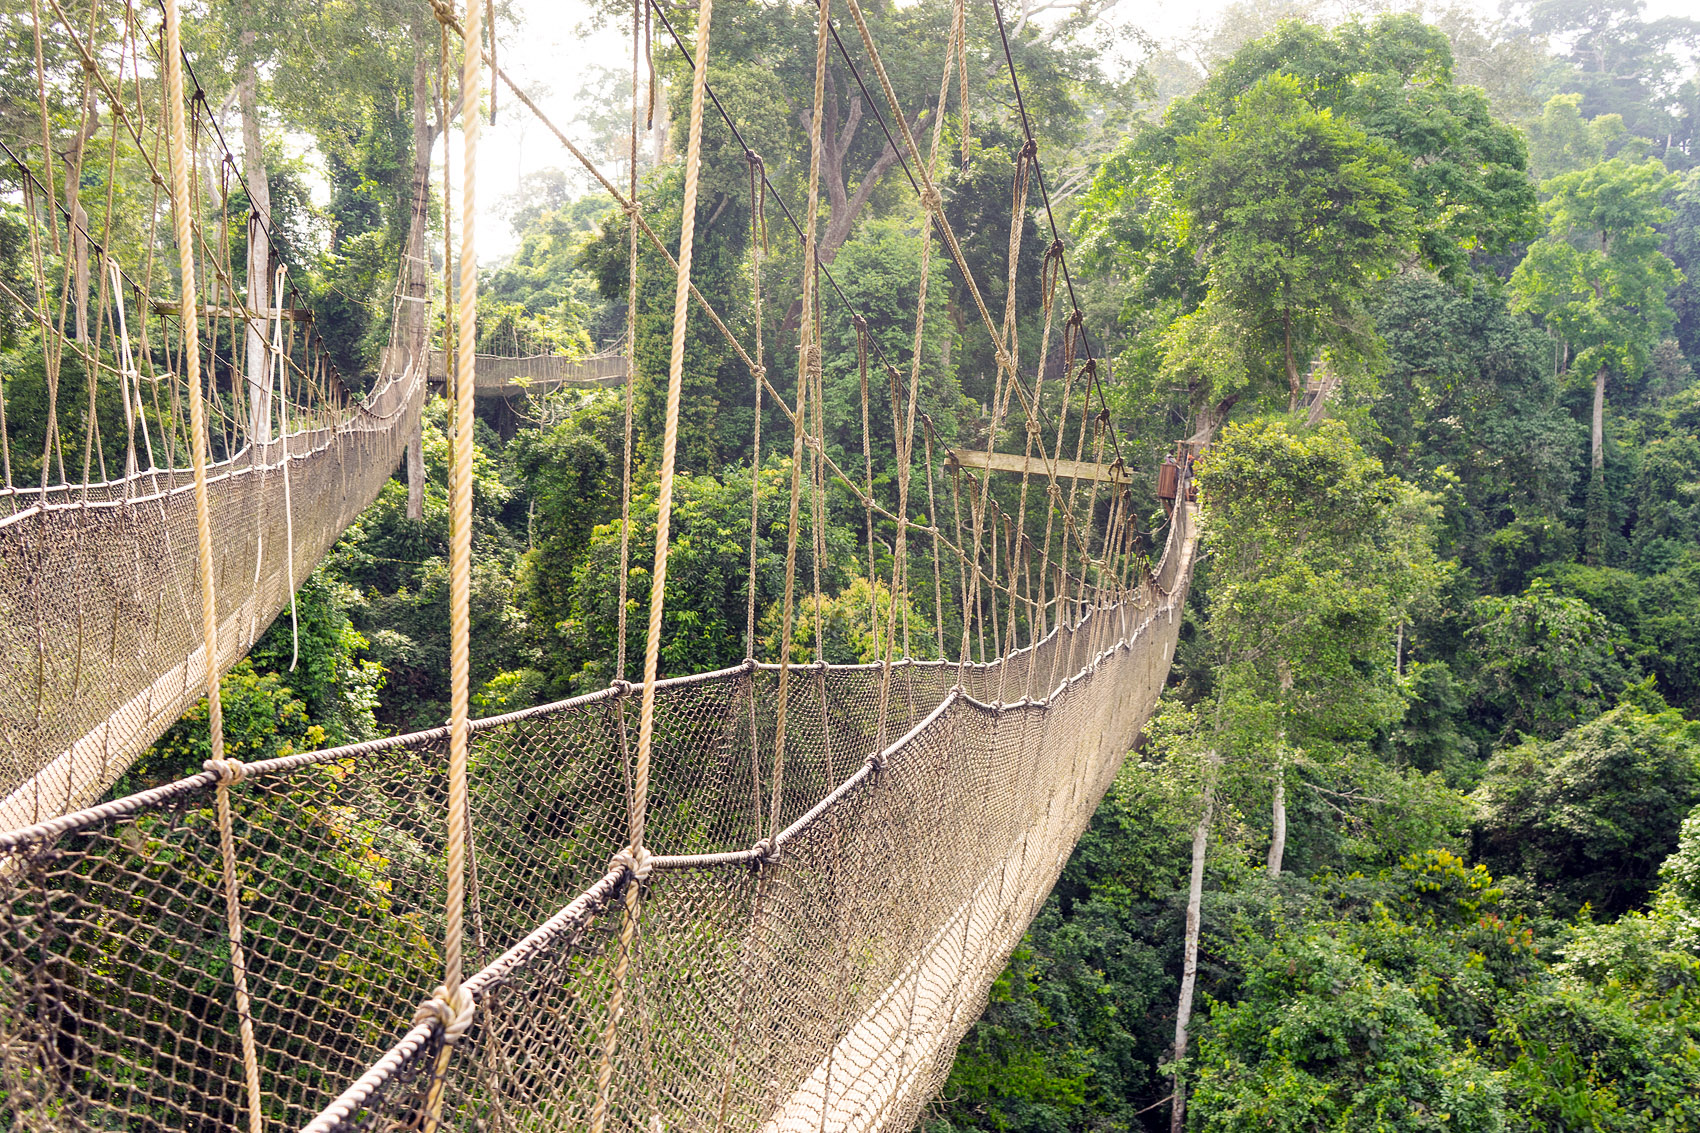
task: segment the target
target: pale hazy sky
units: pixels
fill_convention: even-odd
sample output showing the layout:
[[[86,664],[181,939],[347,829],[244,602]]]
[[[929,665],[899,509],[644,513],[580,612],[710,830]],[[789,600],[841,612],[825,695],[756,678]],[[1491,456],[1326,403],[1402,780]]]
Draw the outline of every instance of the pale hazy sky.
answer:
[[[591,27],[591,8],[584,0],[511,0],[516,19],[501,23],[499,62],[515,78],[562,129],[577,140],[573,120],[579,109],[579,92],[599,68],[622,68],[630,58],[629,38],[616,29]],[[576,169],[576,163],[540,124],[512,98],[501,98],[497,124],[483,127],[477,185],[479,262],[489,265],[511,253],[516,243],[508,225],[495,210],[502,198],[516,191],[521,174],[547,168]],[[1207,35],[1231,0],[1124,0],[1107,16],[1108,31],[1136,26],[1165,46]],[[1648,0],[1646,16],[1692,14],[1694,0]],[[1384,5],[1371,0],[1334,0],[1340,14]],[[1498,12],[1499,0],[1462,0],[1462,5],[1489,15]],[[461,181],[457,135],[454,178],[457,195]]]

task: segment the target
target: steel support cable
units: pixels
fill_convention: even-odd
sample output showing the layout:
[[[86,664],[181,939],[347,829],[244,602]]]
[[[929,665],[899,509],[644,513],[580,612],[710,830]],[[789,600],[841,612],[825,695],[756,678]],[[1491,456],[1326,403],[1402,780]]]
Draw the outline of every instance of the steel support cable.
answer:
[[[1048,417],[1041,405],[1035,405],[1034,401],[1030,401],[1024,386],[1020,383],[1020,379],[1015,378],[1015,389],[1022,400],[1022,405],[1023,415],[1029,419],[1029,425],[1035,424],[1034,420],[1036,409],[1038,417]],[[964,272],[964,278],[968,281],[980,310],[988,328],[988,332],[993,338],[993,345],[998,341],[998,336],[991,328],[991,323],[989,323],[989,316],[983,302],[979,296],[978,288],[974,288],[971,277],[968,276],[961,259],[961,250],[954,248],[954,254],[957,259],[957,267]],[[901,110],[896,103],[896,97],[891,93],[891,89],[881,69],[882,86],[886,91],[887,99],[891,99],[891,103],[893,107],[894,116],[901,117]],[[864,91],[864,95],[867,89],[860,79],[860,74],[852,60],[846,54],[845,60],[857,79],[860,88]],[[1051,471],[1051,478],[1053,484],[1056,479],[1056,464],[1048,453],[1046,459],[1047,470]],[[870,48],[870,58],[872,58],[872,40],[867,32],[867,28],[862,20],[859,19],[859,25],[864,33],[864,42]],[[886,135],[887,145],[892,145],[899,150],[900,154],[903,150],[887,131]],[[911,147],[916,144],[908,130],[908,126],[904,125],[904,137]],[[886,119],[878,113],[876,108],[876,120],[881,125],[881,129],[886,129]],[[921,194],[921,199],[923,199],[923,204],[927,204],[928,200],[927,194]],[[944,219],[944,214],[940,208],[940,219]],[[995,413],[1001,418],[1001,412],[995,409]],[[1044,444],[1040,444],[1040,449],[1044,450]],[[1100,393],[1100,401],[1102,401],[1102,393]],[[933,184],[928,180],[928,186]],[[1037,165],[1035,165],[1035,172],[1037,172]],[[1004,360],[1000,357],[1000,362]],[[937,191],[934,196],[937,197]],[[927,213],[930,214],[930,208]],[[1047,421],[1043,424],[1049,424]]]
[[[624,212],[633,217],[657,251],[676,269],[677,261],[648,225],[633,202],[620,192],[541,110],[506,72],[496,69],[494,73],[601,185]],[[714,308],[692,283],[691,293],[710,320],[795,426],[796,416],[794,409],[769,380],[764,367],[751,357]],[[763,169],[760,179],[799,236],[803,233],[802,227]],[[659,16],[684,57],[694,67],[694,57],[655,0],[649,0],[652,10]],[[831,456],[823,451],[822,456],[838,481],[861,501],[861,493],[853,479],[841,470]],[[706,92],[739,143],[744,146],[743,137],[708,85]],[[822,273],[849,311],[859,313],[844,295],[828,267],[821,263]],[[896,523],[905,522],[875,502],[875,511]],[[877,337],[871,337],[874,351],[887,366],[884,354]],[[946,539],[944,544],[959,556],[966,553]],[[938,535],[936,525],[916,529]],[[457,31],[459,24],[451,18],[445,26]],[[755,152],[744,145],[747,155]]]
[[[761,181],[783,213],[800,240],[804,238],[804,230],[779,192],[768,177],[764,165],[760,172]],[[854,317],[865,315],[844,293],[830,269],[817,255],[814,261],[846,310]],[[659,4],[659,0],[648,0],[688,65],[694,66],[693,56]],[[709,86],[708,94],[722,120],[746,155],[755,155],[733,120]],[[882,365],[891,365],[877,338],[872,338],[873,348]]]
[[[75,235],[87,242],[89,249],[117,269],[124,281],[141,297],[152,293],[149,286],[136,280],[111,253],[105,242],[97,240],[86,224],[79,222],[65,205],[54,199],[50,201],[50,208],[64,216],[67,227]],[[26,180],[40,191],[49,191],[32,168],[9,147],[4,138],[0,138],[0,150]],[[78,356],[88,365],[111,371],[111,367],[100,359],[89,355],[86,344],[79,343]],[[234,282],[227,272],[215,269],[215,278],[234,292]],[[307,373],[293,358],[286,358],[285,362],[303,376]],[[52,327],[53,323],[47,316],[37,312],[36,318],[45,327]],[[56,225],[49,225],[56,237],[58,229]],[[17,302],[17,297],[7,288]]]
[[[883,65],[876,57],[876,52],[864,21],[860,18],[860,9],[852,5],[853,14],[857,16],[858,25],[863,35],[864,43],[868,50],[870,60],[874,62],[884,90],[893,110],[893,116],[902,121],[902,115],[888,81],[884,74]],[[1049,200],[1042,174],[1042,170],[1038,165],[1035,150],[1035,172],[1038,177],[1042,195],[1046,204],[1047,214],[1051,219],[1054,241],[1058,233],[1054,218],[1051,213]],[[1071,303],[1075,309],[1079,309],[1078,304],[1075,300],[1071,277],[1068,272],[1065,260],[1063,267],[1063,277],[1069,288]],[[982,302],[981,307],[981,313],[987,324],[988,332],[996,342],[996,335],[991,326]],[[913,153],[913,139],[908,130],[906,122],[904,122],[902,131]],[[1025,111],[1023,106],[1023,118],[1026,134],[1029,140],[1033,140],[1031,129],[1026,120]],[[857,78],[859,87],[861,83],[860,76],[854,64],[846,57],[846,62],[850,65],[852,72]],[[876,121],[881,125],[882,130],[886,129],[884,117],[876,112]],[[1024,402],[1024,408],[1027,408],[1025,387],[1018,387]],[[1100,381],[1099,390],[1099,397],[1101,408],[1105,407],[1102,389]],[[887,132],[888,143],[896,147],[896,143]],[[924,206],[928,199],[926,193],[921,194]],[[1116,449],[1118,460],[1120,460],[1119,444]],[[930,179],[927,180],[928,188],[933,188]],[[963,270],[962,263],[958,262],[959,270]],[[979,296],[976,288],[975,297],[979,302]],[[964,270],[965,279],[968,278]],[[1042,406],[1039,413],[1043,413]],[[1017,90],[1019,100],[1019,88]],[[1114,438],[1112,434],[1112,443]]]
[[[1047,216],[1053,235],[1053,242],[1060,245],[1061,237],[1037,154],[1037,142],[1025,104],[1011,49],[999,0],[991,0],[1003,50],[1025,136],[1035,147],[1034,158],[1035,170]],[[1069,294],[1072,310],[1079,313],[1081,309],[1064,254],[1061,258],[1062,276]],[[1079,329],[1082,343],[1086,348],[1087,359],[1095,358],[1089,337],[1083,321]],[[1118,463],[1123,460],[1116,434],[1112,429],[1109,438]],[[1101,409],[1107,409],[1102,382],[1094,371]],[[1108,360],[1106,356],[1105,365],[1108,370]]]

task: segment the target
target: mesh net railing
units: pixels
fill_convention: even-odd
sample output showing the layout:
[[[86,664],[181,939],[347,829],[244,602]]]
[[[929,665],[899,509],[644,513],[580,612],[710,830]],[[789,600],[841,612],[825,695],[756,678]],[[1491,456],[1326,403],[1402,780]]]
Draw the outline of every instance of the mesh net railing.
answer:
[[[0,492],[0,665],[0,829],[11,829],[67,812],[99,796],[141,751],[206,693],[192,487],[187,470],[144,473],[111,484]],[[289,602],[293,593],[396,468],[418,413],[424,382],[411,374],[390,381],[341,422],[246,448],[209,472],[219,618],[219,665],[222,671],[238,661]]]
[[[791,671],[783,780],[775,793],[777,669],[752,663],[659,686],[647,841],[661,852],[638,885],[614,856],[624,848],[638,699],[627,686],[476,723],[471,757],[468,961],[479,1011],[439,1075],[440,1024],[408,1022],[442,977],[447,729],[252,764],[230,791],[252,1014],[268,1128],[412,1128],[437,1083],[447,1129],[568,1128],[590,1123],[600,1095],[606,1125],[632,1129],[900,1128],[940,1082],[989,985],[1045,895],[1163,686],[1177,633],[1192,541],[1175,535],[1159,579],[993,665],[897,662],[881,728],[881,666],[802,666]],[[231,1130],[247,1127],[212,772],[0,836],[0,1124],[17,1130]]]

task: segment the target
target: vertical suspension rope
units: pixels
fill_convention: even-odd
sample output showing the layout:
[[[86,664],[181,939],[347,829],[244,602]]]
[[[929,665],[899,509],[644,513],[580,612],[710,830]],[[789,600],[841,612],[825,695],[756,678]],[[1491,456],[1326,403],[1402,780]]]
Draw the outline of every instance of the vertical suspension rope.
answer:
[[[793,444],[785,590],[782,613],[776,717],[774,766],[767,841],[771,844],[780,830],[789,692],[791,640],[794,611],[795,575],[802,459],[807,422],[811,370],[818,359],[818,344],[810,342],[814,327],[812,308],[816,273],[816,232],[818,217],[826,54],[829,26],[829,0],[819,0],[814,98],[810,132],[811,157],[804,236],[801,317],[799,328],[798,396],[793,419]]]
[[[654,709],[669,542],[670,523],[694,237],[694,226],[700,167],[703,109],[713,0],[699,0],[697,52],[694,63],[688,136],[668,386],[658,500],[656,547],[649,608],[630,844],[630,853],[640,861],[644,855],[643,838],[654,724]]]
[[[638,241],[639,219],[637,157],[638,135],[638,63],[643,0],[634,0],[632,26],[632,60],[627,211],[628,237],[627,379],[624,398],[622,505],[617,627],[618,641],[615,680],[625,681],[627,646],[627,605],[631,525],[630,513],[633,445],[633,412],[636,377],[636,336],[638,296]],[[641,880],[638,869],[644,803],[639,800],[629,762],[625,697],[614,702],[618,723],[622,770],[626,778],[630,847],[634,876],[624,888],[621,926],[611,995],[603,1032],[596,1077],[596,1093],[589,1119],[590,1133],[604,1133],[613,1081],[615,1059],[639,917]],[[647,789],[647,772],[642,778]]]
[[[458,1009],[462,962],[466,828],[466,770],[469,742],[470,620],[469,616],[476,367],[477,264],[476,259],[476,158],[481,122],[482,68],[481,5],[472,0],[467,4],[463,30],[462,117],[463,155],[462,222],[457,304],[458,356],[453,447],[454,478],[451,510],[450,582],[451,652],[450,662],[451,696],[447,861],[448,881],[445,940],[445,999]]]
[[[463,153],[462,223],[456,320],[458,333],[452,454],[450,560],[450,705],[447,810],[444,981],[436,996],[421,1007],[417,1019],[436,1018],[442,1026],[442,1038],[427,1098],[426,1131],[434,1133],[440,1123],[448,1062],[455,1044],[471,1025],[475,1005],[462,983],[467,856],[470,647],[470,589],[474,404],[476,381],[476,160],[481,108],[481,7],[476,0],[468,0],[463,28],[463,64],[461,85]],[[452,14],[446,3],[433,7],[445,27]]]
[[[248,987],[229,786],[241,778],[241,764],[224,758],[223,723],[217,651],[217,615],[207,474],[206,412],[201,398],[192,207],[188,172],[178,0],[165,0],[165,55],[167,122],[170,142],[174,232],[180,259],[185,364],[191,423],[191,452],[195,498],[211,757],[206,766],[218,775],[216,794],[228,934],[243,1063],[249,1133],[262,1133],[263,1121],[257,1058]]]

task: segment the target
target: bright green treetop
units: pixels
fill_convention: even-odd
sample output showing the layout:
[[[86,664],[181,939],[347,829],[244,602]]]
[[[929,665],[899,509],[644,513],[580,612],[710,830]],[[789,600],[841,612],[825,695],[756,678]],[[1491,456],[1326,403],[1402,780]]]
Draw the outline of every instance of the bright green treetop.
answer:
[[[1230,336],[1248,384],[1284,379],[1295,402],[1303,388],[1303,371],[1317,348],[1357,360],[1374,352],[1361,306],[1371,283],[1391,271],[1409,246],[1413,217],[1391,153],[1356,126],[1306,102],[1297,78],[1278,72],[1256,83],[1236,100],[1231,112],[1208,119],[1180,143],[1181,198],[1190,223],[1190,239],[1209,268],[1210,299],[1202,310],[1212,324],[1202,337]],[[1170,365],[1189,369],[1200,335],[1183,322],[1173,335]],[[1237,392],[1218,388],[1219,400]]]
[[[1535,313],[1573,352],[1571,370],[1590,377],[1605,366],[1631,379],[1643,371],[1652,348],[1671,326],[1674,318],[1665,298],[1682,277],[1660,247],[1662,239],[1656,229],[1673,215],[1661,199],[1677,180],[1656,160],[1635,164],[1615,159],[1548,180],[1541,188],[1551,197],[1541,208],[1549,229],[1547,237],[1533,246],[1510,280],[1516,307]]]

